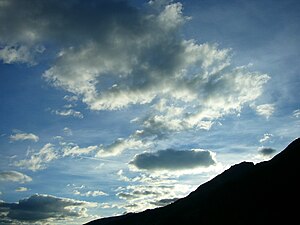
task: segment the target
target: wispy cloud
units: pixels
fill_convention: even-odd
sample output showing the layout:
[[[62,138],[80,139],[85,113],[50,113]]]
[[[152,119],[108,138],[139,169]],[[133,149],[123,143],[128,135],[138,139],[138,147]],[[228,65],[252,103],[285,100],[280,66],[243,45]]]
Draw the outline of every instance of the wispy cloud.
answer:
[[[49,143],[47,143],[37,152],[33,153],[29,158],[21,160],[15,162],[14,165],[19,167],[28,169],[34,171],[45,169],[47,164],[51,162],[53,160],[58,158],[58,155],[55,149],[53,144]]]
[[[30,140],[28,141],[38,142],[39,138],[38,136],[32,133],[27,133],[19,131],[17,133],[10,135],[9,139],[10,139],[11,142],[21,141]]]
[[[0,59],[2,59],[3,63],[9,64],[16,63],[26,63],[30,65],[32,65],[36,64],[36,63],[33,56],[31,52],[33,52],[36,54],[40,54],[45,50],[44,47],[40,46],[33,47],[33,48],[28,46],[22,45],[18,46],[8,45],[1,49],[0,50]]]
[[[71,116],[74,117],[82,119],[84,117],[82,113],[79,111],[77,111],[73,109],[64,109],[62,110],[53,110],[52,112],[57,115],[67,117]]]
[[[74,189],[73,194],[87,197],[91,197],[102,196],[107,196],[108,194],[102,191],[98,190],[83,192],[78,191],[80,190],[75,190]]]
[[[90,146],[83,148],[85,147],[81,147],[71,144],[73,145],[68,145],[64,146],[62,150],[63,152],[63,156],[76,156],[85,155],[90,153],[100,148],[97,146]]]
[[[133,149],[138,149],[145,148],[149,145],[148,144],[143,142],[143,141],[137,139],[133,136],[129,137],[131,138],[126,139],[120,138],[115,141],[111,144],[107,146],[101,146],[96,155],[96,157],[104,157],[113,156],[121,154],[124,150]]]
[[[11,182],[26,183],[32,181],[32,178],[28,176],[27,175],[20,172],[14,171],[3,171],[1,172],[0,173],[0,182]]]
[[[263,137],[258,141],[261,143],[268,141],[273,135],[268,133],[264,134]]]
[[[14,191],[19,192],[24,192],[28,191],[28,188],[24,187],[19,187]]]
[[[257,114],[258,114],[262,116],[266,116],[264,117],[268,118],[274,113],[275,109],[275,105],[273,104],[264,104],[256,106],[256,109],[255,107]]]
[[[298,118],[300,117],[300,109],[296,109],[298,110],[294,110],[293,113],[293,117]]]
[[[72,129],[68,128],[69,127],[65,127],[64,126],[63,131],[66,136],[72,136],[73,134]]]

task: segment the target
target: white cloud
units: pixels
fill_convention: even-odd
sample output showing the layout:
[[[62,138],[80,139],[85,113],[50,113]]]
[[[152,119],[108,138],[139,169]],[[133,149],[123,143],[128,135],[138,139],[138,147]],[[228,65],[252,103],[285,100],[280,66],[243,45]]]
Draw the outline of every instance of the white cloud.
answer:
[[[61,198],[54,196],[48,195],[36,194],[21,200],[17,203],[0,203],[0,207],[2,207],[3,212],[7,212],[2,219],[6,219],[11,220],[14,224],[19,222],[26,223],[37,223],[35,222],[43,223],[50,222],[54,219],[59,220],[76,219],[88,216],[87,212],[87,208],[93,208],[97,206],[97,204],[92,202],[79,201],[77,200],[66,198]]]
[[[80,11],[81,16],[69,13],[70,9],[78,7],[77,3],[69,3],[63,6],[54,2],[45,2],[38,5],[28,2],[20,3],[13,0],[2,8],[3,21],[10,21],[1,25],[5,28],[9,26],[9,32],[2,36],[0,40],[3,44],[16,43],[22,43],[26,46],[36,46],[41,43],[47,42],[48,38],[61,44],[61,48],[53,66],[44,72],[44,77],[55,86],[60,87],[80,97],[92,110],[112,110],[125,107],[131,104],[142,104],[149,103],[156,97],[174,98],[183,100],[209,99],[213,101],[212,97],[221,98],[221,103],[231,98],[238,103],[230,102],[234,110],[249,100],[253,100],[260,95],[263,82],[259,82],[265,75],[244,71],[240,75],[243,79],[239,80],[235,71],[231,69],[223,70],[230,65],[229,49],[220,50],[216,45],[206,44],[198,44],[193,40],[184,40],[178,35],[181,27],[189,18],[182,14],[183,7],[181,3],[161,2],[159,9],[151,14],[142,14],[135,8],[126,3],[114,2],[99,3],[90,8]],[[199,110],[206,109],[205,104],[198,100]],[[64,22],[57,26],[56,20],[62,16],[64,17]],[[12,10],[16,12],[14,20],[10,20]],[[57,111],[58,114],[69,115],[73,113]],[[70,100],[74,97],[67,96],[65,100]],[[31,17],[36,18],[33,26]],[[87,31],[86,27],[96,27]],[[151,6],[159,4],[152,1]],[[107,21],[100,24],[96,21]],[[223,93],[213,93],[219,90]],[[218,87],[213,87],[215,82]],[[111,10],[116,8],[120,10]]]
[[[12,135],[10,135],[10,138],[9,136],[11,142],[19,141],[23,141],[27,140],[35,142],[38,142],[39,138],[38,136],[32,133],[29,133],[20,132],[16,133]]]
[[[300,117],[300,109],[296,109],[298,110],[294,110],[293,113],[293,117],[298,118]]]
[[[274,104],[264,104],[256,106],[256,108],[255,108],[257,113],[262,116],[266,116],[264,117],[268,118],[274,113],[275,109],[275,108]]]
[[[78,97],[74,95],[70,96],[71,95],[66,95],[64,96],[64,100],[65,100],[69,102],[74,102],[78,101]]]
[[[28,191],[28,188],[24,187],[19,187],[14,191],[19,192],[24,192]]]
[[[69,127],[64,127],[63,130],[64,134],[68,136],[72,136],[73,134],[72,129],[68,128]]]
[[[82,113],[73,109],[66,109],[62,110],[53,110],[52,112],[57,115],[67,117],[71,116],[82,119],[84,117]]]
[[[264,134],[264,135],[259,141],[260,143],[265,142],[270,139],[273,135],[268,133]]]
[[[44,52],[44,48],[40,47],[33,48],[33,49],[27,46],[21,46],[23,45],[19,46],[5,46],[4,48],[0,49],[0,58],[3,62],[4,63],[8,64],[17,63],[27,63],[30,65],[34,65],[35,63],[34,57],[33,56],[31,52],[40,53]]]
[[[118,155],[124,151],[124,150],[131,149],[136,149],[145,148],[149,145],[140,140],[138,140],[132,136],[130,138],[126,139],[118,138],[116,141],[109,145],[100,147],[100,150],[97,152],[96,157],[106,157]]]
[[[90,146],[83,148],[80,147],[76,145],[74,146],[75,145],[68,146],[68,145],[64,147],[63,148],[63,156],[78,156],[88,154],[98,149],[100,148],[97,146]]]
[[[183,7],[181,3],[169,1],[151,1],[148,5],[156,10],[146,10],[142,13],[127,2],[101,1],[77,10],[79,6],[78,2],[69,2],[62,5],[55,1],[46,1],[39,4],[34,4],[30,1],[22,2],[11,0],[8,4],[2,7],[1,11],[0,26],[10,31],[0,37],[0,42],[4,46],[11,46],[15,48],[19,46],[27,46],[33,59],[36,53],[33,49],[51,41],[57,48],[57,53],[52,65],[43,73],[43,77],[52,85],[71,93],[63,98],[70,103],[81,99],[91,110],[112,110],[123,109],[135,104],[142,104],[150,108],[148,116],[137,121],[140,133],[131,135],[124,139],[118,139],[106,146],[101,146],[101,150],[97,152],[98,157],[111,156],[121,154],[124,150],[144,148],[148,139],[158,139],[166,137],[173,133],[196,129],[202,129],[209,130],[217,121],[226,115],[240,113],[244,105],[255,104],[255,100],[262,94],[264,84],[271,78],[267,75],[251,70],[249,66],[235,67],[231,61],[231,49],[220,49],[217,44],[201,44],[194,40],[185,40],[180,32],[183,25],[190,19],[183,14]],[[258,114],[268,117],[274,112],[274,105],[266,104],[256,107]],[[81,113],[70,108],[54,111],[57,115],[83,117]],[[163,109],[158,104],[164,104],[168,109]],[[63,23],[57,23],[62,17],[64,18]]]
[[[39,151],[32,154],[31,154],[29,158],[18,161],[15,162],[14,165],[19,167],[28,169],[34,171],[45,169],[47,164],[51,162],[53,160],[58,158],[58,155],[54,148],[54,145],[50,143],[46,144],[45,144]]]
[[[15,171],[3,171],[1,172],[0,173],[0,182],[13,182],[24,183],[32,181],[32,178],[22,173]]]
[[[93,191],[81,192],[79,190],[75,190],[74,189],[73,194],[87,197],[91,197],[102,196],[107,196],[108,194],[102,191],[98,190]]]

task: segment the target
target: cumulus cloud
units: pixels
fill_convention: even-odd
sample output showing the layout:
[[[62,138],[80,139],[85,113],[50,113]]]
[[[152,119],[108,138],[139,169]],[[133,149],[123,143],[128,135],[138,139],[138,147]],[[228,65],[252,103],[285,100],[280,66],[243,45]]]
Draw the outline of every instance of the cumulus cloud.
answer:
[[[204,90],[216,89],[211,85],[221,77],[221,86],[228,82],[233,93],[224,90],[226,96],[242,94],[249,96],[241,89],[248,88],[258,90],[258,93],[247,89],[247,93],[252,93],[253,98],[260,93],[261,84],[260,80],[266,80],[267,76],[260,74],[244,73],[245,80],[251,79],[251,82],[239,82],[234,71],[227,71],[232,79],[222,78],[221,71],[229,65],[229,49],[219,50],[216,45],[204,44],[198,44],[193,40],[182,40],[178,34],[181,26],[189,19],[183,15],[183,8],[181,3],[170,3],[166,2],[160,11],[147,14],[141,13],[135,8],[124,2],[105,1],[89,4],[79,10],[80,5],[76,2],[60,4],[56,1],[34,4],[35,0],[25,2],[11,1],[1,7],[1,21],[9,21],[0,25],[9,32],[4,33],[0,40],[5,45],[15,45],[36,46],[47,42],[50,38],[60,46],[54,65],[44,73],[44,77],[54,85],[65,89],[78,96],[82,96],[82,100],[92,109],[98,110],[105,109],[117,109],[132,104],[142,104],[150,102],[156,97],[164,95],[178,99],[195,99],[202,96]],[[241,98],[237,105],[243,104],[246,99]],[[64,19],[63,23],[56,23],[62,16]],[[87,26],[95,28],[87,30]],[[12,20],[11,15],[16,15]]]
[[[58,155],[55,149],[54,150],[54,145],[50,143],[46,143],[38,152],[31,154],[29,158],[18,161],[15,162],[14,165],[19,167],[28,169],[34,171],[45,169],[47,164],[51,162],[53,160],[58,158]]]
[[[9,220],[13,223],[20,222],[35,223],[33,222],[46,222],[55,219],[63,220],[72,218],[76,218],[87,217],[87,208],[94,207],[98,204],[88,202],[65,198],[61,198],[49,195],[36,194],[21,200],[17,203],[6,203],[4,202],[0,203],[0,206],[3,212],[7,213],[6,214],[3,219]]]
[[[56,54],[50,67],[44,71],[43,76],[50,84],[72,93],[64,98],[68,102],[80,100],[86,104],[91,110],[113,110],[122,109],[136,104],[150,106],[149,115],[138,120],[140,133],[125,139],[118,139],[109,145],[105,146],[96,154],[100,157],[118,155],[126,149],[140,148],[144,146],[147,138],[163,138],[172,133],[195,129],[202,129],[209,130],[217,120],[227,115],[240,112],[244,105],[251,104],[262,94],[263,86],[271,78],[266,74],[254,71],[248,66],[234,67],[231,62],[231,49],[220,49],[217,44],[207,43],[200,44],[194,39],[185,40],[181,34],[181,28],[190,18],[183,14],[183,6],[180,2],[164,1],[149,1],[148,10],[140,10],[132,6],[126,1],[94,1],[85,3],[81,8],[81,1],[73,1],[62,4],[58,1],[39,1],[35,0],[23,1],[12,0],[0,7],[0,22],[1,31],[0,43],[3,48],[17,48],[26,47],[26,52],[30,57],[25,57],[29,62],[36,60],[36,54],[42,54],[34,49],[46,48],[43,54],[47,53],[47,43],[53,43]],[[268,117],[273,113],[274,108],[270,103],[256,107],[258,114]],[[83,117],[81,113],[71,109],[53,111],[59,115]],[[158,106],[163,103],[166,108]]]
[[[274,112],[275,108],[274,104],[264,104],[256,106],[256,111],[259,115],[264,116],[267,118],[269,118]]]
[[[0,173],[0,182],[13,182],[24,183],[32,181],[32,178],[22,173],[15,171],[3,171],[1,172]]]
[[[265,156],[269,156],[273,155],[276,151],[275,149],[267,147],[260,147],[258,150],[261,155]]]
[[[11,137],[9,137],[11,142],[19,141],[23,141],[27,140],[35,142],[38,142],[39,138],[38,136],[32,133],[27,133],[19,131],[16,133],[9,136]]]
[[[161,150],[156,152],[143,153],[135,156],[133,160],[129,163],[139,169],[146,170],[167,170],[171,171],[191,169],[202,167],[207,167],[217,164],[214,158],[212,152],[205,150],[200,150],[196,149],[190,150],[180,150],[169,149],[165,150]]]

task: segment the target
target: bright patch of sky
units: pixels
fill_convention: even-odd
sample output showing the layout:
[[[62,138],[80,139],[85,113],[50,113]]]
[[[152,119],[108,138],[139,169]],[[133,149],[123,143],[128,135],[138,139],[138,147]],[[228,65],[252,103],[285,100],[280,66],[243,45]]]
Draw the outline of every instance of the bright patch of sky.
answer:
[[[300,4],[297,0],[277,1],[266,0],[260,1],[163,1],[76,1],[0,0],[0,98],[1,102],[0,119],[0,191],[1,223],[11,223],[70,224],[89,221],[96,218],[138,211],[165,205],[187,194],[203,183],[237,162],[250,161],[258,162],[270,158],[300,134],[299,70]],[[41,206],[42,202],[47,202],[49,207]],[[33,205],[31,209],[26,208],[27,203]]]

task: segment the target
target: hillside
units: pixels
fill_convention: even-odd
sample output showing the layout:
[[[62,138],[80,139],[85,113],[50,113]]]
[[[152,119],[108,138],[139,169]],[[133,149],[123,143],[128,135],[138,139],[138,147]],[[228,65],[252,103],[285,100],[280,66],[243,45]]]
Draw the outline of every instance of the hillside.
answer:
[[[101,219],[90,222],[88,225],[166,225],[170,224],[175,225],[201,225],[224,224],[259,225],[276,224],[287,225],[300,224],[300,218],[298,214],[299,202],[300,198],[299,191],[300,190],[299,177],[300,165],[298,161],[300,157],[300,137],[294,141],[285,149],[269,161],[259,163],[255,165],[249,162],[243,162],[233,166],[211,180],[200,186],[196,190],[186,197],[178,200],[170,205],[163,207],[138,213],[133,213],[120,216]]]

